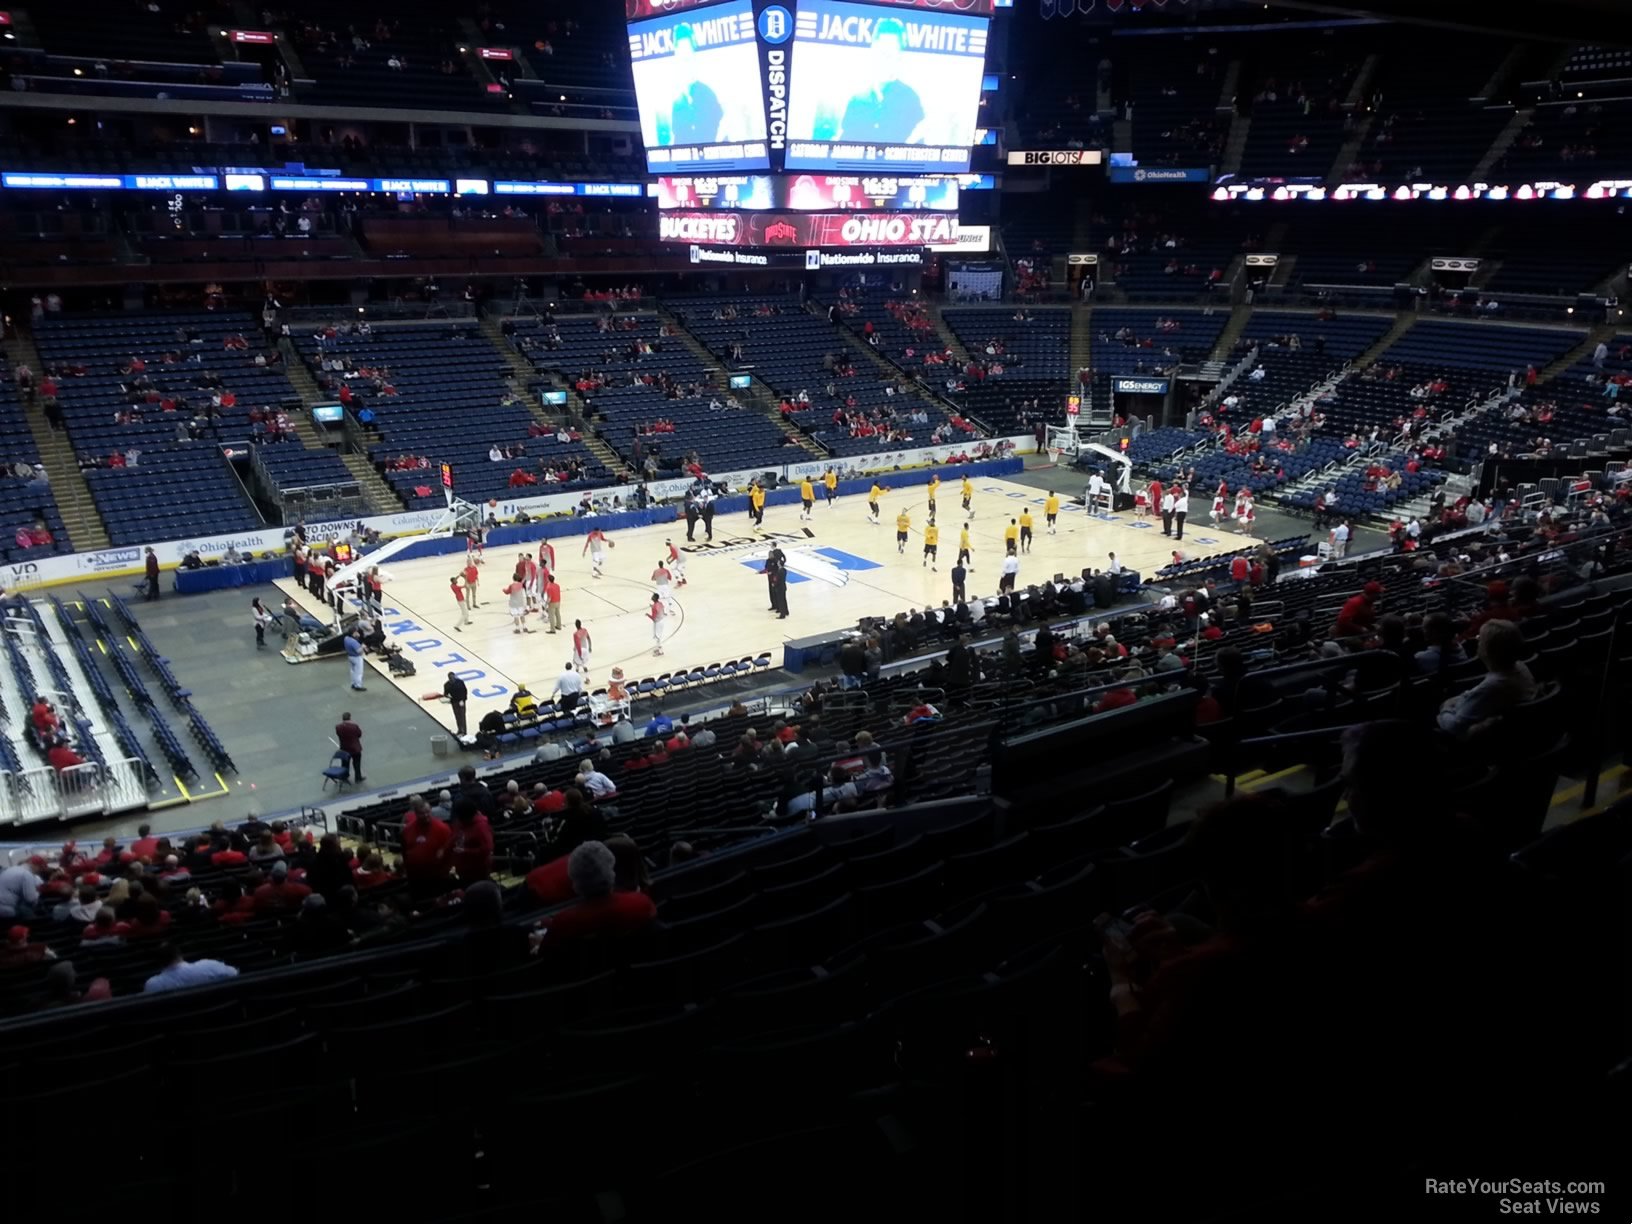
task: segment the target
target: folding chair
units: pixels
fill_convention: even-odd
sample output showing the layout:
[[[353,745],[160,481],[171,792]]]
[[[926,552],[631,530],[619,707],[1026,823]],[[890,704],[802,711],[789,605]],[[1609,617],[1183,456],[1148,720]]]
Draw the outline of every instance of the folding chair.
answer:
[[[350,773],[351,755],[344,750],[336,750],[331,759],[330,765],[322,771],[324,791],[332,781],[338,792],[350,783]]]

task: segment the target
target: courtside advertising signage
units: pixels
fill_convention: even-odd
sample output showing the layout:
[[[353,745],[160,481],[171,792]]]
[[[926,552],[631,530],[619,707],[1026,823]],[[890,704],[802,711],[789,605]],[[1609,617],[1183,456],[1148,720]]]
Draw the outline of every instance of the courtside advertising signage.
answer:
[[[629,23],[627,33],[642,136],[651,173],[768,169],[770,165],[765,98],[762,89],[759,45],[751,0],[729,0],[722,4]]]
[[[709,247],[849,248],[856,247],[923,247],[953,241],[957,230],[956,217],[940,214],[753,213],[672,211],[659,214],[660,240]]]
[[[835,176],[801,174],[783,177],[763,176],[705,176],[660,178],[656,185],[660,209],[728,208],[733,209],[790,209],[795,211],[870,210],[920,210],[957,212],[960,188],[956,177],[923,179],[873,175]]]
[[[967,172],[976,131],[989,20],[954,10],[952,3],[936,9],[905,5],[869,5],[840,0],[800,0],[796,7],[787,121],[786,168],[866,173],[887,170],[923,173]]]

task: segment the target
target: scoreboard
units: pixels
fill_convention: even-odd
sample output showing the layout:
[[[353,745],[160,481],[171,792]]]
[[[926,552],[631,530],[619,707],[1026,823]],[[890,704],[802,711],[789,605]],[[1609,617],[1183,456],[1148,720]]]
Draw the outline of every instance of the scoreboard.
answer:
[[[763,175],[666,177],[657,179],[657,197],[660,209],[708,208],[789,210],[793,211],[868,210],[913,210],[957,212],[959,200],[958,178],[910,178],[874,175],[821,175],[801,174],[784,176]]]

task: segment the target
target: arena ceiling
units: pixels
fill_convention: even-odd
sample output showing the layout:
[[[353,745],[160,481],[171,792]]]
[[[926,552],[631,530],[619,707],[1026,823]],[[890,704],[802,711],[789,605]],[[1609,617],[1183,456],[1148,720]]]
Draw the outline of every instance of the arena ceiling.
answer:
[[[1336,15],[1380,17],[1398,21],[1551,41],[1632,44],[1632,5],[1626,0],[1487,0],[1351,0],[1347,3],[1334,3],[1327,0],[1276,0],[1276,7]]]

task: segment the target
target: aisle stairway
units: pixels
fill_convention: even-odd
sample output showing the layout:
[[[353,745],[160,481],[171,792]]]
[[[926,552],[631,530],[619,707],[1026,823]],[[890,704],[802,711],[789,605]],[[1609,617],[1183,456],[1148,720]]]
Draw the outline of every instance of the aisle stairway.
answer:
[[[403,512],[405,508],[401,499],[390,487],[366,455],[355,452],[342,452],[340,456],[347,469],[356,477],[372,512],[378,515],[398,514]]]
[[[76,551],[94,551],[109,547],[110,539],[82,474],[66,432],[50,429],[42,408],[24,406],[23,412],[36,443],[56,502],[71,542]],[[44,368],[30,335],[18,331],[4,342],[4,350],[12,368],[24,363],[39,376]]]
[[[1416,314],[1407,312],[1398,315],[1388,331],[1353,361],[1352,368],[1357,371],[1365,369],[1376,362],[1380,356],[1412,327],[1416,320]]]
[[[1230,354],[1251,316],[1252,310],[1251,305],[1240,305],[1233,308],[1229,322],[1221,333],[1210,354],[1211,360],[1215,362],[1228,362]]]
[[[935,325],[937,335],[944,349],[951,349],[959,367],[966,367],[972,359],[970,354],[946,323],[943,315],[944,307],[935,304],[930,311],[930,316]]]

